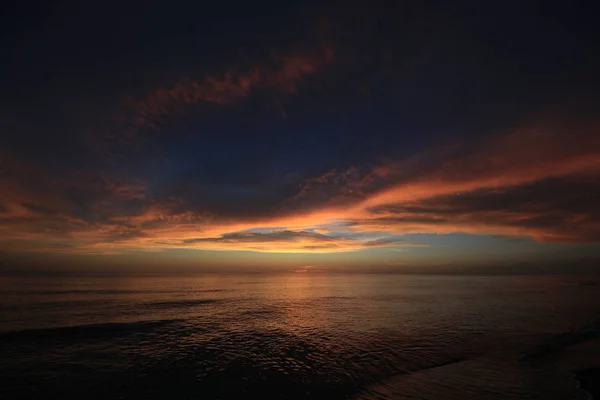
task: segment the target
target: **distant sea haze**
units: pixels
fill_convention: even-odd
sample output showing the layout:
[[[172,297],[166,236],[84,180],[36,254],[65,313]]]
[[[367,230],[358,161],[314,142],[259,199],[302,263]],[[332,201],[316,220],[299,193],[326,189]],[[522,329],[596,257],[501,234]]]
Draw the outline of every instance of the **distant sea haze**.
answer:
[[[54,398],[59,399],[282,399],[589,399],[571,370],[590,366],[592,354],[600,355],[591,327],[582,345],[560,334],[591,326],[600,317],[599,276],[439,276],[288,273],[251,275],[125,276],[0,277],[0,399]],[[554,350],[554,343],[586,347],[586,351]],[[549,348],[552,355],[527,356]]]

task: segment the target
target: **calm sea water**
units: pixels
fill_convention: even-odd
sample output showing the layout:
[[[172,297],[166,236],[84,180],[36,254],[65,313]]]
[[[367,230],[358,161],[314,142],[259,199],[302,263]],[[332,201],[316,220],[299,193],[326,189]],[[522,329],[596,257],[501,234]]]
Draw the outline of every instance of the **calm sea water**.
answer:
[[[572,375],[555,365],[520,361],[525,351],[546,338],[593,321],[600,316],[598,278],[521,276],[510,277],[296,274],[275,275],[235,275],[0,278],[0,398],[220,399],[315,398],[340,399],[476,399],[585,398]]]

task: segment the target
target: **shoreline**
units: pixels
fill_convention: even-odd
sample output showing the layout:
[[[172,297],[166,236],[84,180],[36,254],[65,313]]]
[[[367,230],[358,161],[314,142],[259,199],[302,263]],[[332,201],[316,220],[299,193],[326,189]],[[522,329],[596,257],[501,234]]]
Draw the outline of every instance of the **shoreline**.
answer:
[[[592,399],[600,399],[600,366],[596,366],[584,369],[576,371],[574,371],[576,378],[580,383],[580,388],[584,390],[590,394]]]

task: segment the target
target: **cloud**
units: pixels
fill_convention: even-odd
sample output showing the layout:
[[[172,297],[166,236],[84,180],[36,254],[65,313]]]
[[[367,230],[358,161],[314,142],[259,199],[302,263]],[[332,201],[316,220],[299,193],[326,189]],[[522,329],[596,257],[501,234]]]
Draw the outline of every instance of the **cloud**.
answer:
[[[541,126],[527,129],[523,129],[484,142],[466,154],[451,156],[440,164],[435,170],[420,176],[415,176],[384,189],[372,195],[365,201],[365,205],[375,205],[419,198],[424,198],[451,193],[466,192],[486,188],[500,188],[521,185],[548,178],[600,171],[600,131],[598,126],[575,128]]]
[[[84,139],[87,148],[99,158],[118,164],[130,162],[133,155],[140,156],[158,132],[164,133],[173,121],[184,121],[191,116],[201,115],[203,119],[207,119],[218,110],[224,110],[243,105],[245,100],[254,99],[261,103],[266,103],[285,116],[283,107],[287,100],[298,92],[302,84],[309,78],[322,72],[335,61],[333,49],[327,44],[317,44],[307,49],[272,52],[267,56],[248,62],[238,62],[221,68],[216,73],[178,78],[168,83],[162,83],[140,95],[131,94],[122,96],[123,100],[110,111],[105,112],[102,120],[89,127]]]
[[[323,175],[305,180],[295,201],[318,203],[323,196],[326,207],[339,203],[351,231],[383,231],[399,234],[429,232],[443,233],[462,232],[477,234],[497,233],[514,236],[527,236],[543,242],[582,243],[600,241],[598,221],[600,213],[596,207],[590,206],[600,201],[596,188],[600,182],[600,129],[596,124],[571,127],[544,124],[522,129],[467,145],[439,149],[421,154],[408,160],[395,161],[366,172],[359,172],[355,167],[343,172],[329,171]],[[335,206],[330,211],[335,214]]]
[[[308,231],[274,230],[269,232],[237,232],[227,233],[217,237],[195,238],[184,240],[181,244],[189,247],[216,250],[240,250],[270,252],[335,252],[359,250],[363,248],[390,246],[400,246],[404,245],[400,240],[390,238],[375,240],[364,240],[330,236]]]
[[[373,207],[368,218],[354,220],[351,229],[359,231],[383,230],[397,234],[410,233],[439,233],[462,232],[477,234],[502,234],[512,236],[526,236],[540,242],[573,243],[585,243],[600,242],[600,214],[595,206],[600,200],[600,193],[597,189],[600,176],[590,182],[575,182],[571,179],[551,179],[526,185],[506,188],[502,190],[478,190],[466,193],[442,195],[429,198]]]
[[[600,212],[595,204],[600,204],[600,132],[597,125],[567,127],[557,124],[535,126],[457,146],[428,150],[407,159],[389,161],[375,167],[356,167],[332,170],[299,180],[295,192],[281,192],[261,209],[250,208],[245,197],[228,197],[226,202],[204,202],[182,190],[177,198],[170,192],[151,191],[142,181],[126,180],[117,176],[83,171],[55,178],[38,167],[4,157],[0,188],[5,195],[0,208],[0,239],[3,248],[76,253],[110,253],[132,251],[158,251],[171,248],[273,252],[338,252],[380,247],[407,246],[412,244],[398,241],[399,235],[414,233],[444,233],[458,232],[528,237],[540,242],[567,243],[592,243],[600,241]]]
[[[187,78],[175,83],[169,88],[156,89],[135,104],[133,122],[134,128],[155,128],[162,118],[180,113],[193,106],[204,104],[226,105],[240,101],[259,91],[267,91],[277,94],[291,94],[295,93],[301,81],[307,77],[314,74],[333,60],[333,51],[327,45],[311,52],[294,52],[286,54],[274,53],[265,61],[257,61],[246,67],[231,67],[221,74],[212,76],[206,76],[198,80]]]

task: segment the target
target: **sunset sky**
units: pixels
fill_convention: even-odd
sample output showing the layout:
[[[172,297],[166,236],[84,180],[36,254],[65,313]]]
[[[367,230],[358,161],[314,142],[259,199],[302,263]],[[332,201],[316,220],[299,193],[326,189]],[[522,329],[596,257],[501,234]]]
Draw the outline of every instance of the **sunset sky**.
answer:
[[[596,16],[572,2],[483,1],[356,1],[344,2],[196,2],[146,2],[143,8],[124,1],[19,3],[0,18],[3,59],[0,72],[0,270],[69,269],[161,271],[412,271],[433,266],[498,269],[516,265],[579,265],[600,260],[600,61]]]

